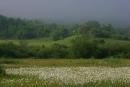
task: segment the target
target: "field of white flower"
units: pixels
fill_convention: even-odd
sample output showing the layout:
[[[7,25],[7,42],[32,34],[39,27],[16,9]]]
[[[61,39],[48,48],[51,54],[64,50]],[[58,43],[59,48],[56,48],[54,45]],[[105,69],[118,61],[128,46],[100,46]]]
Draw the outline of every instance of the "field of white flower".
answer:
[[[56,81],[58,81],[65,84],[75,83],[76,84],[83,84],[88,83],[93,81],[93,82],[105,80],[109,80],[113,81],[113,82],[118,80],[122,80],[126,82],[130,82],[130,67],[110,68],[112,67],[45,67],[41,68],[36,67],[34,68],[14,68],[6,69],[7,74],[15,75],[19,75],[34,76],[38,77],[40,79],[47,80],[51,81],[51,82],[55,80]]]
[[[4,76],[0,76],[0,87],[130,87],[130,63],[125,60],[123,61],[110,60],[106,62],[105,61],[107,60],[96,60],[90,61],[92,60],[81,61],[75,60],[77,61],[69,60],[65,60],[67,61],[61,60],[55,60],[56,62],[48,60],[45,60],[41,62],[38,62],[42,60],[36,60],[33,62],[29,60],[27,61],[21,60],[23,61],[21,61],[17,63],[11,62],[10,61],[8,65],[6,61],[0,63],[6,63],[2,66],[5,67],[6,75]],[[13,61],[15,60],[10,60]],[[87,64],[89,65],[84,65]]]

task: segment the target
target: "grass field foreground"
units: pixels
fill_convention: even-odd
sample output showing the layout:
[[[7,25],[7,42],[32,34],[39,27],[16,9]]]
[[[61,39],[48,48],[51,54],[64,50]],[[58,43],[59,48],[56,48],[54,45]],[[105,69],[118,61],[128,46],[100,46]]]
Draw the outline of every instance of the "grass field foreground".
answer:
[[[52,82],[48,80],[42,80],[35,77],[25,76],[20,76],[14,75],[16,76],[12,75],[10,76],[0,78],[0,87],[130,87],[130,82],[126,82],[122,79],[123,80],[119,80],[112,82],[114,81],[109,80],[95,81],[94,83],[94,81],[87,83],[81,84],[77,84],[73,83],[69,84],[59,83],[58,81],[54,80],[52,81],[54,82]]]
[[[4,76],[0,76],[0,87],[130,87],[130,60],[126,59],[87,59],[89,60],[81,59],[7,59],[1,59],[0,62],[5,69],[6,71],[6,75]]]
[[[11,68],[14,67],[31,67],[35,66],[48,67],[65,67],[74,66],[72,67],[76,66],[74,67],[80,66],[87,67],[94,66],[98,67],[96,66],[100,66],[115,67],[129,67],[130,65],[130,60],[128,59],[6,59],[2,58],[1,60],[0,58],[0,64],[1,64],[5,67]]]

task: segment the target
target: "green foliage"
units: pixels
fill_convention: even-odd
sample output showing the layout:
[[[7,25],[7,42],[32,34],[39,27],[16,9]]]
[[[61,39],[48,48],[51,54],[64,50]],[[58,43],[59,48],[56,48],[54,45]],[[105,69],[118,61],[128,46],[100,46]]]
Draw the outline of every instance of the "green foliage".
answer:
[[[54,40],[58,40],[63,39],[68,36],[69,36],[69,33],[67,29],[66,29],[61,28],[56,30],[51,34],[53,39]]]
[[[127,40],[130,38],[128,36],[121,32],[124,32],[119,30],[118,30],[114,28],[111,24],[105,24],[101,25],[99,22],[95,21],[89,21],[85,23],[80,25],[74,25],[76,26],[72,27],[76,29],[72,29],[75,34],[87,35],[85,36],[89,37],[87,36],[92,37],[105,38],[109,38],[120,39]]]
[[[0,76],[4,76],[5,75],[5,71],[0,65]]]
[[[44,45],[40,46],[35,46],[27,45],[29,44],[25,41],[21,41],[20,44],[15,44],[11,42],[5,43],[1,43],[0,46],[0,57],[4,57],[19,58],[107,58],[111,57],[118,58],[130,58],[130,49],[129,44],[118,44],[118,42],[116,43],[113,42],[109,43],[105,40],[103,39],[89,38],[85,36],[80,36],[72,39],[72,43],[71,41],[68,46],[67,42],[66,45],[62,43],[53,43],[52,45],[48,46]]]
[[[77,37],[79,38],[74,38],[76,39],[72,41],[72,48],[71,46],[72,54],[75,56],[73,57],[80,58],[89,58],[95,55],[94,53],[96,52],[97,46],[97,41],[96,40],[92,40],[88,38],[82,37]]]
[[[6,43],[0,44],[0,56],[3,57],[15,57],[15,58],[19,57],[23,58],[21,57],[28,57],[28,48],[26,48],[21,45],[17,45],[13,43],[9,42],[10,43]]]
[[[96,21],[89,21],[83,24],[80,24],[72,25],[72,27],[62,25],[53,23],[52,24],[46,23],[48,24],[35,20],[24,20],[17,18],[11,18],[0,15],[0,38],[3,39],[29,39],[40,38],[44,38],[48,37],[53,39],[54,40],[64,39],[66,37],[73,35],[81,34],[83,35],[96,37],[109,38],[120,39],[129,40],[129,37],[124,33],[122,33],[122,31],[117,30],[110,24],[103,25]]]
[[[29,39],[45,37],[51,37],[55,39],[55,38],[57,39],[61,39],[67,36],[68,36],[68,29],[63,29],[65,28],[60,25],[54,24],[46,24],[42,22],[35,20],[24,20],[17,18],[19,19],[8,18],[4,16],[0,16],[0,38],[3,39]],[[60,38],[57,38],[58,37]]]
[[[50,47],[44,47],[40,48],[40,50],[38,52],[37,57],[44,58],[63,58],[67,57],[68,53],[67,48],[67,46],[58,44],[54,44]]]
[[[115,44],[107,44],[104,40],[100,39],[91,38],[87,38],[83,36],[79,37],[78,37],[73,40],[72,43],[71,49],[72,55],[75,59],[75,57],[78,58],[104,58],[111,57],[118,58],[116,57],[121,58],[125,58],[123,57],[128,58],[130,58],[130,48],[125,45]]]
[[[5,57],[22,58],[27,57],[50,58],[63,58],[67,57],[76,58],[98,58],[117,57],[121,57],[130,58],[130,50],[129,45],[123,44],[120,42],[112,45],[113,41],[110,41],[110,43],[106,43],[111,39],[122,40],[128,41],[129,37],[123,32],[114,28],[111,24],[100,24],[99,22],[95,21],[89,21],[83,24],[80,24],[72,25],[72,27],[62,25],[53,23],[52,24],[48,24],[35,20],[24,20],[17,18],[10,18],[0,15],[0,39],[18,39],[21,41],[20,44],[15,44],[11,42],[7,43],[8,42],[2,43],[0,45],[0,57]],[[52,40],[50,42],[44,41],[46,42],[45,46],[40,42],[42,41],[37,42],[35,41],[36,46],[32,45],[30,45],[23,39],[35,39],[41,38],[44,38],[42,39],[48,38]],[[63,39],[70,36],[72,37],[76,36],[80,36],[76,38],[71,38],[75,40],[71,41],[68,41],[71,43],[65,43],[68,42]],[[52,44],[48,46],[46,46],[46,45],[47,44]],[[39,45],[43,45],[42,47]],[[33,44],[34,42],[30,43]]]
[[[68,47],[64,45],[58,44],[53,44],[51,47],[52,54],[51,52],[52,56],[52,58],[66,58],[67,57],[69,52],[68,51]]]

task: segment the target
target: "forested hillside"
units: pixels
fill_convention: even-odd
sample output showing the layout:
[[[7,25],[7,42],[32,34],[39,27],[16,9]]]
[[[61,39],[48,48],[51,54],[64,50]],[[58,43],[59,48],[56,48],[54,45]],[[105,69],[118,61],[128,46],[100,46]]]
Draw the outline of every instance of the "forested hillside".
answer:
[[[52,40],[57,40],[62,39],[69,36],[80,34],[88,36],[98,37],[102,38],[106,38],[123,39],[127,39],[129,38],[123,32],[123,28],[122,30],[116,29],[110,24],[100,24],[99,22],[95,21],[89,21],[85,23],[81,24],[77,24],[69,26],[61,25],[62,24],[50,23],[52,24],[48,23],[41,22],[37,20],[28,20],[17,18],[11,18],[0,15],[0,38],[3,39],[27,39],[44,38],[49,38],[47,37],[54,39]]]
[[[130,39],[126,31],[125,30],[116,28],[110,24],[100,24],[99,22],[95,21],[89,21],[85,23],[81,24],[75,24],[70,26],[53,23],[46,23],[36,20],[28,20],[17,18],[11,18],[0,15],[0,37],[1,41],[0,46],[0,57],[23,58],[74,58],[108,58],[112,57],[117,58],[130,58],[130,45],[129,41]],[[35,45],[30,45],[34,43],[35,41]],[[19,44],[16,43],[18,42]],[[51,45],[46,45],[49,44]]]

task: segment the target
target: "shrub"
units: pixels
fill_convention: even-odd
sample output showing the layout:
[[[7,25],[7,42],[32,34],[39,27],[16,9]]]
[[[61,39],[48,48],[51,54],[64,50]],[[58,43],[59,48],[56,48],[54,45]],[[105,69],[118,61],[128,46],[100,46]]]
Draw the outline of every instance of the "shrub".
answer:
[[[97,41],[93,39],[86,38],[82,37],[83,38],[79,37],[81,38],[76,38],[76,39],[72,41],[71,51],[73,56],[77,58],[86,58],[95,57],[96,53],[97,49],[98,51],[97,45]]]
[[[5,71],[2,67],[1,65],[0,68],[0,76],[1,76],[5,75]]]
[[[40,50],[36,53],[37,55],[37,57],[42,58],[65,58],[68,54],[67,48],[69,48],[67,46],[59,44],[53,44],[52,46],[48,47],[44,47],[40,48]]]
[[[28,57],[29,56],[28,53],[29,50],[28,47],[24,47],[21,45],[17,45],[11,42],[7,43],[1,43],[0,46],[0,56],[9,57],[19,58],[24,57]]]
[[[55,45],[54,43],[51,47],[51,56],[54,58],[63,58],[67,57],[68,53],[68,49],[67,51],[68,47],[67,46],[55,43]]]

